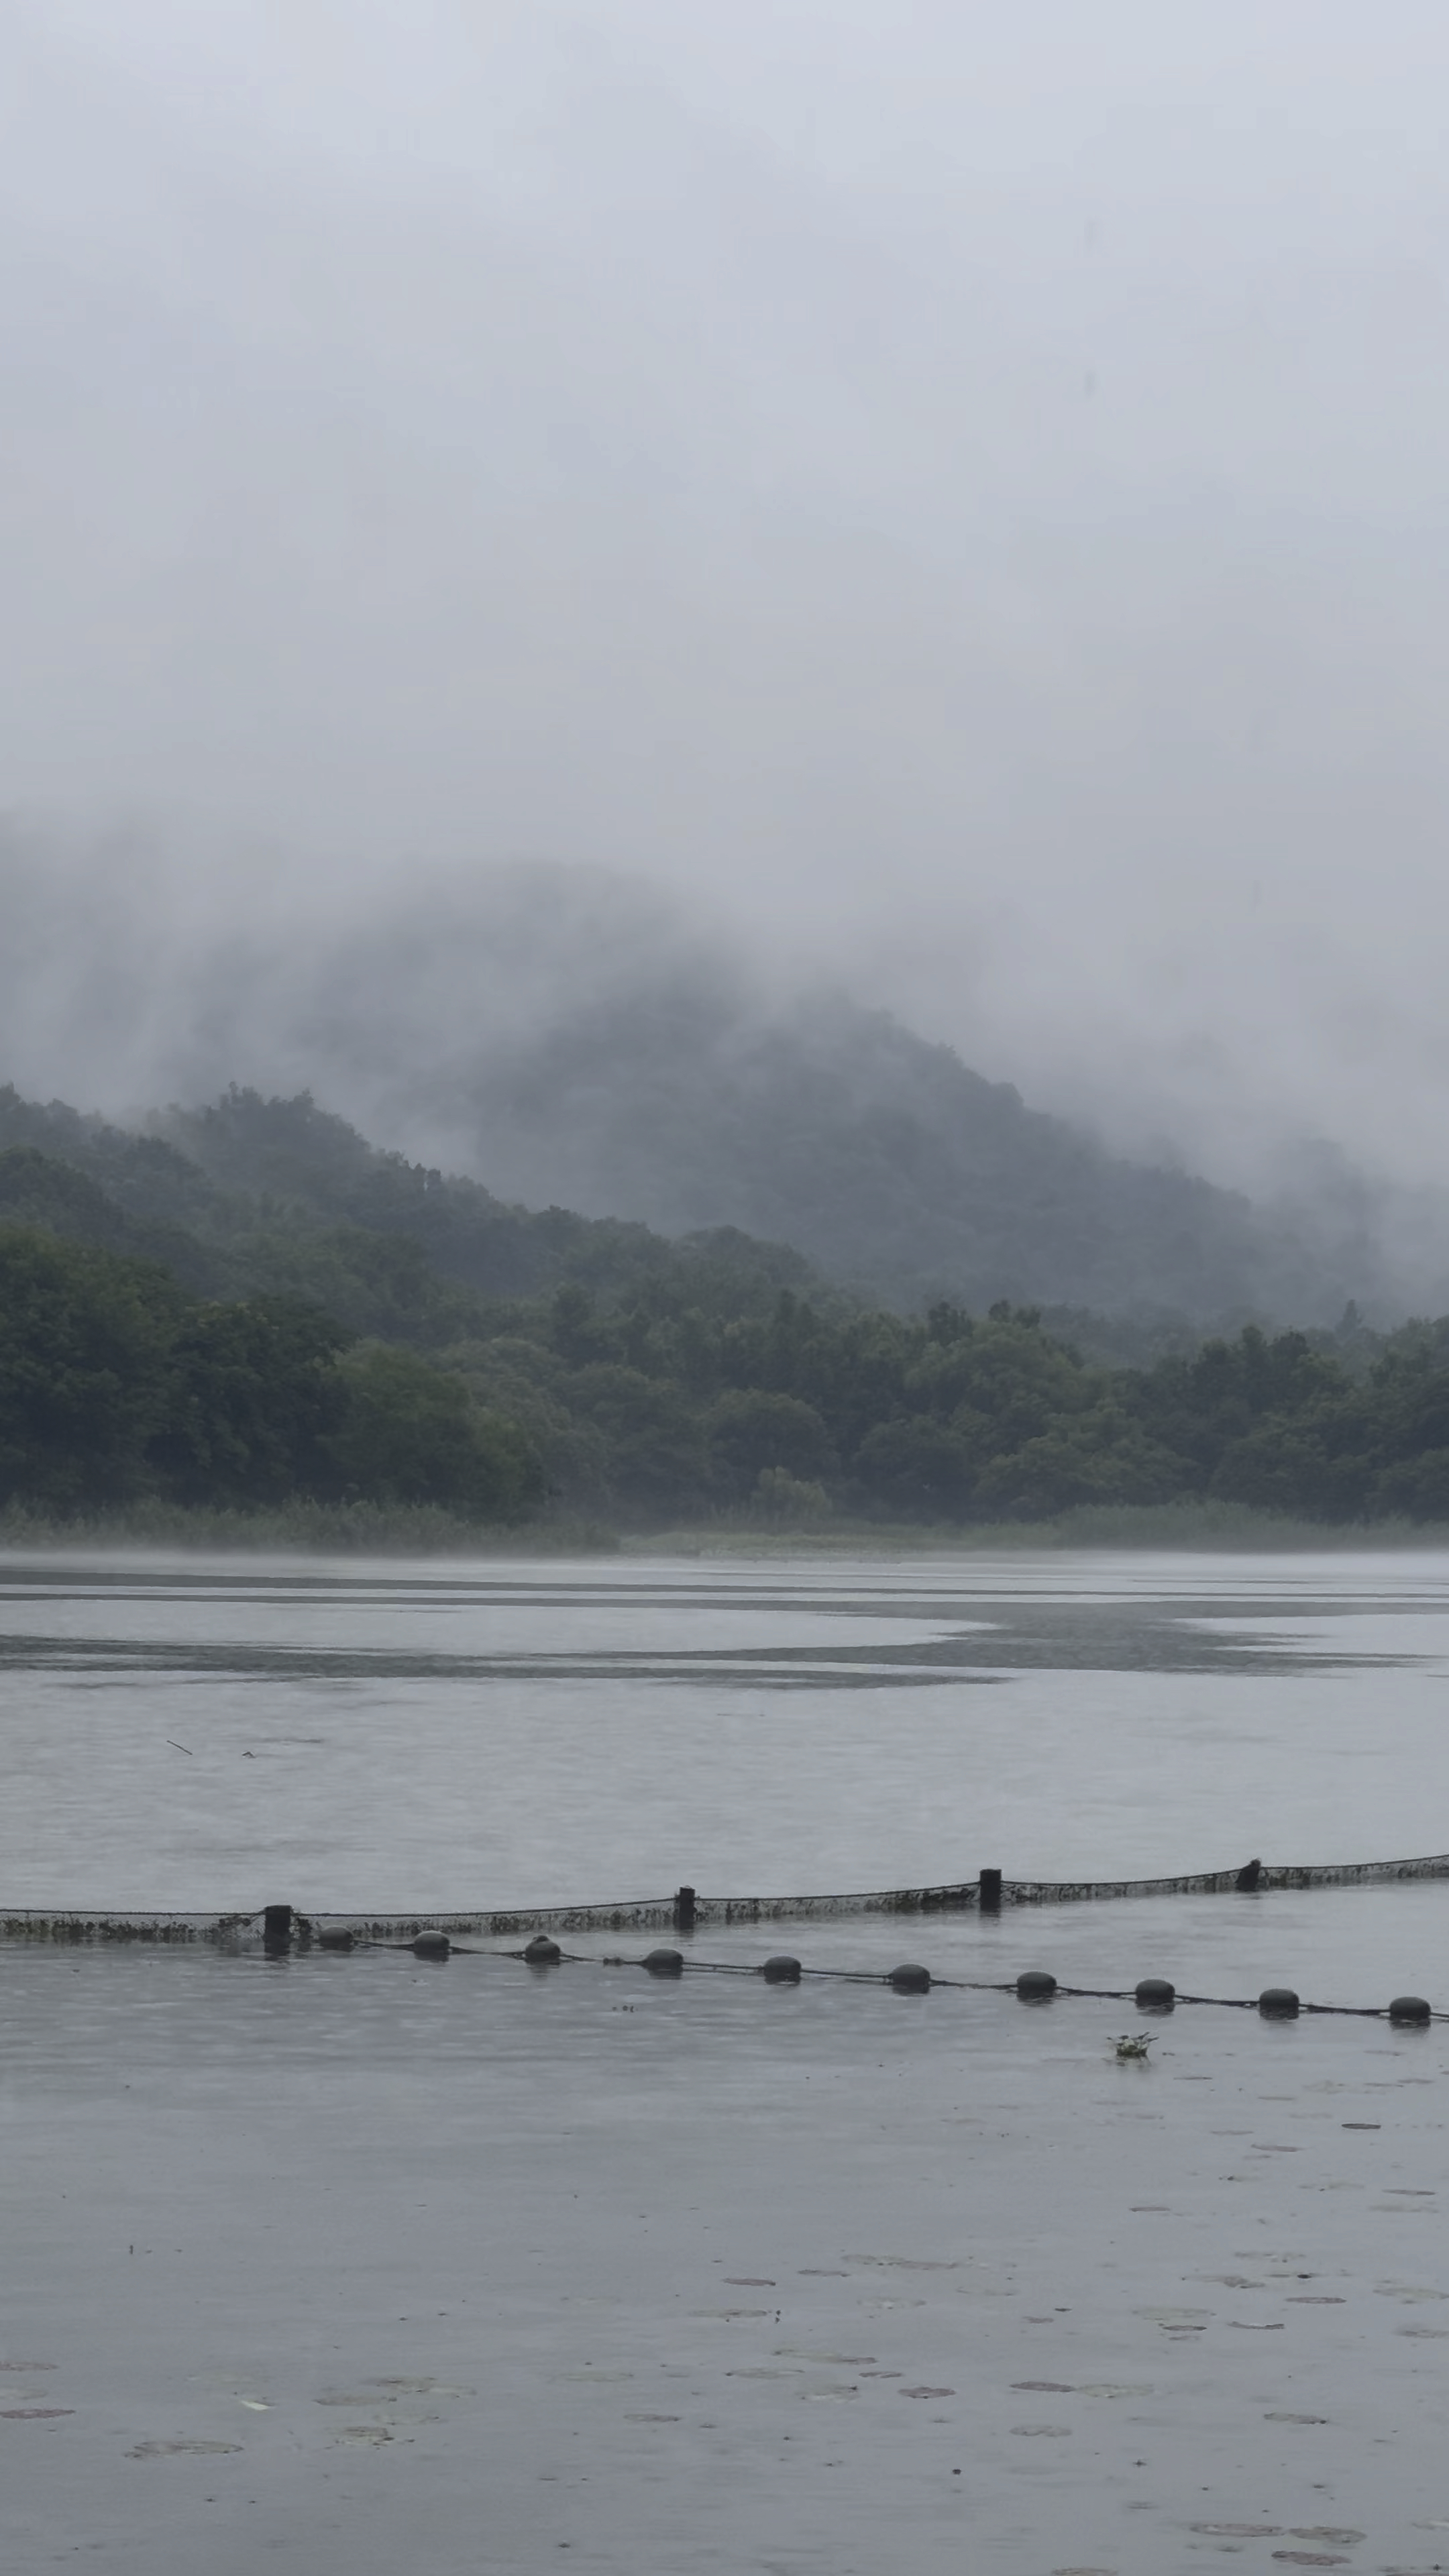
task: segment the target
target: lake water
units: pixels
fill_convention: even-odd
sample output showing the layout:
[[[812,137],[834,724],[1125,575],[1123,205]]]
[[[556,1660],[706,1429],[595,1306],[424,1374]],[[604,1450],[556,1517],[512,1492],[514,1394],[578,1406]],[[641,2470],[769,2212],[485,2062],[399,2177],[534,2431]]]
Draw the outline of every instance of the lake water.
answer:
[[[0,1903],[222,1908],[282,1899],[312,1910],[538,1905],[647,1896],[686,1881],[714,1894],[771,1894],[942,1882],[998,1865],[1010,1876],[1060,1879],[1200,1870],[1239,1862],[1389,1858],[1449,1844],[1449,1557],[1063,1557],[731,1563],[615,1561],[478,1568],[118,1559],[99,1564],[0,1561]]]
[[[1208,2562],[1449,2570],[1449,2458],[1442,2437],[1449,2259],[1442,2232],[1449,2027],[1180,2007],[1139,2066],[1112,2058],[1132,2005],[820,1980],[789,1989],[707,1972],[660,1984],[595,1939],[584,1963],[533,1974],[486,1944],[436,1967],[389,1949],[268,1959],[196,1949],[0,1946],[0,2535],[7,2567],[95,2564],[111,2576],[380,2576],[587,2568],[602,2576],[1012,2573],[1163,2576]],[[1449,1845],[1449,1559],[1428,1555],[1275,1559],[1088,1557],[430,1566],[10,1558],[0,1569],[0,1902],[222,1909],[282,1898],[316,1911],[568,1902],[700,1890],[760,1894],[943,1881],[981,1868],[1058,1878],[1416,1854]],[[1449,1884],[1434,1883],[887,1919],[869,1917],[697,1935],[690,1958],[752,1964],[771,1948],[876,1973],[905,1955],[977,1980],[1044,1963],[1069,1984],[1127,1987],[1147,1972],[1228,1997],[1286,1981],[1317,2001],[1379,2005],[1405,1987],[1449,2005]]]

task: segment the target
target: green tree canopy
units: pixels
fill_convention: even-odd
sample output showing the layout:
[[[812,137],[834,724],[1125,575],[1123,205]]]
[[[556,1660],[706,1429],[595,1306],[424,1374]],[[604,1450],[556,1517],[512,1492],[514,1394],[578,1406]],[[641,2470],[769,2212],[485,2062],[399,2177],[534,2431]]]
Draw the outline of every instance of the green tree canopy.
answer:
[[[838,1474],[838,1465],[824,1420],[815,1408],[796,1397],[757,1389],[728,1390],[711,1406],[703,1421],[717,1490],[738,1501],[753,1491],[762,1472],[779,1469],[800,1482],[811,1483]]]
[[[33,1230],[0,1226],[0,1500],[25,1499],[63,1512],[83,1503],[124,1501],[147,1489],[147,1444],[167,1413],[169,1351],[182,1301],[172,1279],[153,1266]]]
[[[464,1381],[405,1348],[369,1343],[348,1354],[337,1371],[343,1399],[339,1420],[322,1442],[341,1492],[396,1502],[434,1504],[484,1520],[516,1521],[543,1500],[543,1472],[534,1446],[517,1426],[478,1409]]]

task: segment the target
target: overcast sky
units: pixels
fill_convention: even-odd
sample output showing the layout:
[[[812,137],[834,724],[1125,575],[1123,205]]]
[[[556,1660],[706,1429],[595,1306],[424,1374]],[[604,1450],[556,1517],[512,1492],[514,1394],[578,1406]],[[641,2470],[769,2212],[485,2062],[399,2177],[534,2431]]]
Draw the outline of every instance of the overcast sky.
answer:
[[[637,870],[742,918],[770,954],[818,959],[1044,1105],[1095,1114],[1125,1140],[1168,1136],[1228,1174],[1300,1132],[1322,1132],[1407,1175],[1446,1180],[1449,707],[1449,12],[1440,0],[939,0],[575,0],[0,0],[0,805],[81,833],[122,821],[156,833],[216,916],[301,878],[334,905],[431,859],[473,865],[535,856]]]

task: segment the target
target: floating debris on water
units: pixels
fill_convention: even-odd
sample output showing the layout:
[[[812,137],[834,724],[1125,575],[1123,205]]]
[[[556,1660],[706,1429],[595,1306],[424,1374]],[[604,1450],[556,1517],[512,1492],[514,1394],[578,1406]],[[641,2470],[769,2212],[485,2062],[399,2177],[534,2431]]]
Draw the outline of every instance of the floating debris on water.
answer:
[[[223,2440],[196,2438],[178,2438],[167,2440],[146,2440],[132,2448],[125,2456],[137,2460],[181,2455],[215,2456],[240,2453],[241,2445]]]

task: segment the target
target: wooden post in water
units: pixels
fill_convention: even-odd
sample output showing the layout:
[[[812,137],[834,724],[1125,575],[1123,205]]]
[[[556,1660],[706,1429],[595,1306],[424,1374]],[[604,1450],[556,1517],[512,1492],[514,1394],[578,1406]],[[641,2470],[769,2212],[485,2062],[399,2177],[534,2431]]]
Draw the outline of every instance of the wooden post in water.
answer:
[[[979,1911],[984,1914],[1000,1913],[1002,1901],[1002,1873],[1000,1869],[982,1869],[979,1879]]]
[[[293,1908],[288,1904],[266,1906],[263,1917],[263,1945],[266,1956],[281,1956],[289,1953],[292,1946],[293,1922]]]
[[[694,1887],[685,1885],[678,1889],[673,1911],[674,1928],[681,1932],[691,1931],[695,1926],[696,1894]]]

